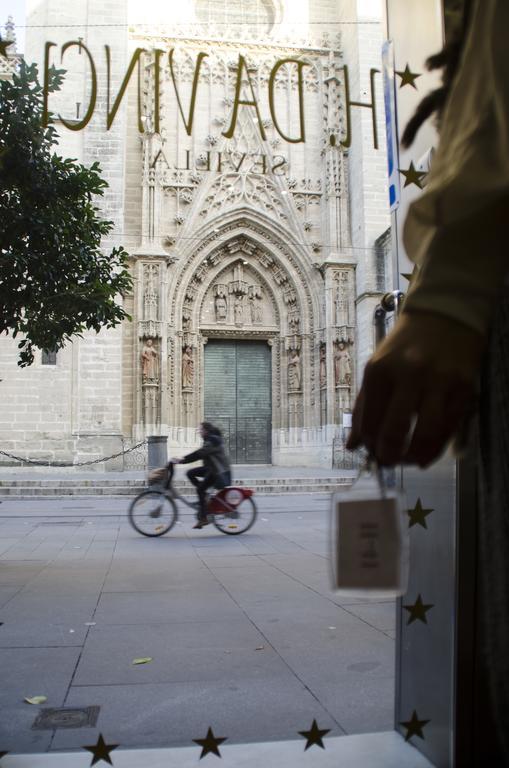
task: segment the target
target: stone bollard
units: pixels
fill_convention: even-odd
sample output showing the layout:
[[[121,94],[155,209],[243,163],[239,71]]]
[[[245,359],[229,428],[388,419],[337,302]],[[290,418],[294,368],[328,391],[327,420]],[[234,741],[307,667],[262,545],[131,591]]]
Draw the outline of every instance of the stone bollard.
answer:
[[[167,436],[147,436],[148,446],[148,471],[165,466],[168,462],[167,449]]]

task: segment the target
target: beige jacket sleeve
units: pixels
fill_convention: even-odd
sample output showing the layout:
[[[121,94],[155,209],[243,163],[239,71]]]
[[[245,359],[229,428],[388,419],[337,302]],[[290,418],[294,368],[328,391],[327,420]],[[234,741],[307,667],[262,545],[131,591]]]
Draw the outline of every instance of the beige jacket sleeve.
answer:
[[[411,205],[404,227],[404,243],[409,256],[419,267],[418,275],[407,297],[405,311],[429,311],[450,317],[482,333],[487,331],[509,267],[509,48],[509,0],[477,0],[465,45],[461,65],[453,85],[442,123],[440,144],[429,176],[429,182],[423,195]]]

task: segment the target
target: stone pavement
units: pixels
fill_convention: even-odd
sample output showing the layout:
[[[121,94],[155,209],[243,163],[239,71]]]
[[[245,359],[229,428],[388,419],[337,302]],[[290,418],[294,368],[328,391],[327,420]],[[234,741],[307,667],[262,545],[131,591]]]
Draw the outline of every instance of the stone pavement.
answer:
[[[321,729],[330,729],[329,737],[393,729],[394,674],[394,605],[393,601],[345,599],[330,590],[327,558],[328,496],[258,496],[260,515],[254,529],[240,537],[226,537],[211,527],[193,532],[191,514],[183,514],[175,529],[160,539],[141,538],[127,523],[125,499],[4,500],[0,507],[0,752],[28,753],[73,750],[95,743],[101,732],[107,741],[129,748],[191,747],[211,726],[215,733],[228,738],[228,745],[294,740],[316,720]],[[47,708],[100,708],[95,726],[40,729],[32,727],[38,715]],[[47,696],[43,706],[26,704],[25,696]],[[133,665],[134,658],[152,657],[150,664]]]

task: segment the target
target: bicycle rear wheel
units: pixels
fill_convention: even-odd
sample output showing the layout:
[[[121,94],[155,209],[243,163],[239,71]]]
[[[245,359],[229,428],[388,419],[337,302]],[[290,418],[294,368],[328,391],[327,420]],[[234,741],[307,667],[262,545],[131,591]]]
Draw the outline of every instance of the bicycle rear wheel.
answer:
[[[175,502],[168,494],[163,491],[153,490],[148,489],[139,494],[132,502],[128,511],[128,519],[135,530],[143,535],[151,537],[155,537],[163,535],[169,531],[173,526],[177,518],[177,508]]]
[[[211,515],[213,523],[218,530],[228,535],[237,535],[245,532],[251,528],[255,521],[257,516],[257,508],[254,500],[250,497],[246,497],[240,503],[233,512],[217,513]]]

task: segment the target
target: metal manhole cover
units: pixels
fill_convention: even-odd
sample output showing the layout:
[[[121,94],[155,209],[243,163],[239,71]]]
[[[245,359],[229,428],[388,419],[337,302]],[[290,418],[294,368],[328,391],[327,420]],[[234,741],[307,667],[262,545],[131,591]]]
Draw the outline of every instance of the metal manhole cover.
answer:
[[[90,706],[85,708],[46,708],[42,709],[33,724],[31,729],[39,729],[50,730],[60,728],[71,728],[94,727],[97,721],[100,709],[100,706]]]

